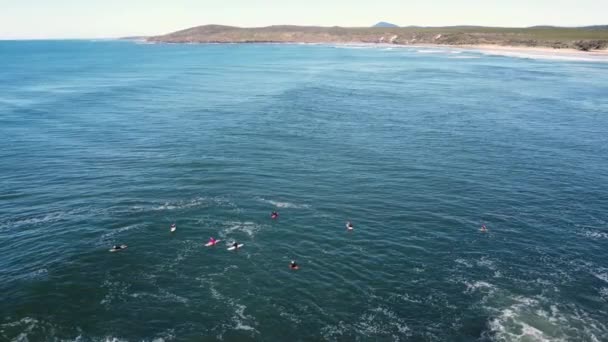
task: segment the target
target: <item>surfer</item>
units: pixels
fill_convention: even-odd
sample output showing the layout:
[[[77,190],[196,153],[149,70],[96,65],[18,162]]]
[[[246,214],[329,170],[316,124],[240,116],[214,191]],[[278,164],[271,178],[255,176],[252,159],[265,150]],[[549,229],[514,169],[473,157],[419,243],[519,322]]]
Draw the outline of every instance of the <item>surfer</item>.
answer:
[[[481,232],[487,232],[487,228],[485,224],[482,224],[481,228],[480,229]]]
[[[293,259],[290,264],[290,268],[293,270],[298,270],[299,268],[299,267]]]
[[[176,224],[174,223],[172,224],[171,224],[170,228],[172,231],[176,229]]]
[[[239,248],[239,245],[237,241],[234,241],[233,245],[232,243],[232,248],[233,246],[235,250]]]
[[[218,242],[217,241],[215,238],[211,237],[210,236],[209,243],[210,245],[214,245]]]
[[[350,230],[354,229],[354,228],[353,224],[349,221],[347,221],[346,226],[347,229]]]
[[[112,252],[115,252],[123,250],[127,248],[127,245],[115,245],[108,251]]]
[[[271,218],[273,219],[277,219],[279,215],[278,212],[274,211],[271,213]]]

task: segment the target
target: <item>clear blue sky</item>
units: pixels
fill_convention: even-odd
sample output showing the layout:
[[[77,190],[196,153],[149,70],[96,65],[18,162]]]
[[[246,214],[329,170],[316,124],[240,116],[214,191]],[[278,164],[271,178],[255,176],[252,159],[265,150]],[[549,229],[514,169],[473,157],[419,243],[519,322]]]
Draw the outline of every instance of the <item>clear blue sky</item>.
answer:
[[[413,25],[431,26],[460,25],[515,26],[550,25],[571,26],[608,24],[608,0],[405,0],[309,0],[305,1],[287,0],[0,0],[0,39],[43,38],[94,38],[161,34],[203,24],[220,24],[251,27],[284,24],[334,26],[369,26],[379,21],[388,21],[402,26]]]

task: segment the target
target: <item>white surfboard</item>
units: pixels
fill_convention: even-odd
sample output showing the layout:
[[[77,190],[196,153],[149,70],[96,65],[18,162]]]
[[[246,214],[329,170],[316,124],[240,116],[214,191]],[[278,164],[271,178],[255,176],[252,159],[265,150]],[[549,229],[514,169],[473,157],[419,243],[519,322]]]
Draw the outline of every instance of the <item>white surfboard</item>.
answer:
[[[235,250],[235,247],[233,246],[230,247],[226,249],[230,251]],[[245,244],[238,244],[238,248],[240,248]]]
[[[354,226],[350,226],[346,225],[347,230],[353,230],[354,228]]]
[[[127,248],[129,246],[125,245],[120,245],[121,248],[119,249],[115,249],[113,248],[109,249],[109,252],[114,252],[121,251]]]
[[[213,243],[209,242],[205,244],[206,247],[213,246],[217,244],[223,240],[215,240],[215,243]]]
[[[175,232],[177,227],[175,226],[171,226],[170,228],[170,232]]]

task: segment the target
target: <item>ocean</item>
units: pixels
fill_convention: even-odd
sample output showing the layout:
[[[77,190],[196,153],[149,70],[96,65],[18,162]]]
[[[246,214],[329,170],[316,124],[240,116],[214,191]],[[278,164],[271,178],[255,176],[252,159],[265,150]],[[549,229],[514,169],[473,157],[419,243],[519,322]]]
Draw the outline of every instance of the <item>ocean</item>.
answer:
[[[509,57],[454,49],[311,45],[156,45],[122,41],[3,41],[0,49],[0,341],[608,341],[608,63]],[[113,254],[107,251],[115,244],[128,244],[128,249]],[[234,253],[225,249],[233,240],[245,245]],[[203,247],[211,236],[223,240],[217,247]],[[296,272],[288,268],[292,259],[301,266]],[[353,221],[354,231],[345,230],[345,221]],[[280,212],[277,220],[269,219],[272,211]]]

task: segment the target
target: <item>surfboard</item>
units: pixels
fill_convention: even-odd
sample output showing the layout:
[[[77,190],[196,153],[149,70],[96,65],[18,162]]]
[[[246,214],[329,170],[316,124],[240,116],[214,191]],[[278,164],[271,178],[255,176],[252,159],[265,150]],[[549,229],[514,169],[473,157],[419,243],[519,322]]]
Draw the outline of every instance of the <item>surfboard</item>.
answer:
[[[171,232],[175,232],[176,230],[176,226],[172,226],[170,229]]]
[[[206,247],[213,246],[220,242],[221,241],[223,240],[215,240],[215,243],[213,243],[209,242],[205,244]]]
[[[109,249],[109,252],[114,252],[121,251],[127,248],[129,246],[125,245],[120,245],[121,248],[119,249],[115,249],[113,248]]]
[[[347,230],[353,230],[354,228],[354,226],[348,227],[350,226],[346,225]]]
[[[232,246],[226,249],[230,251],[235,250],[235,248],[236,247]],[[243,245],[244,244],[238,244],[238,248],[241,248]]]

